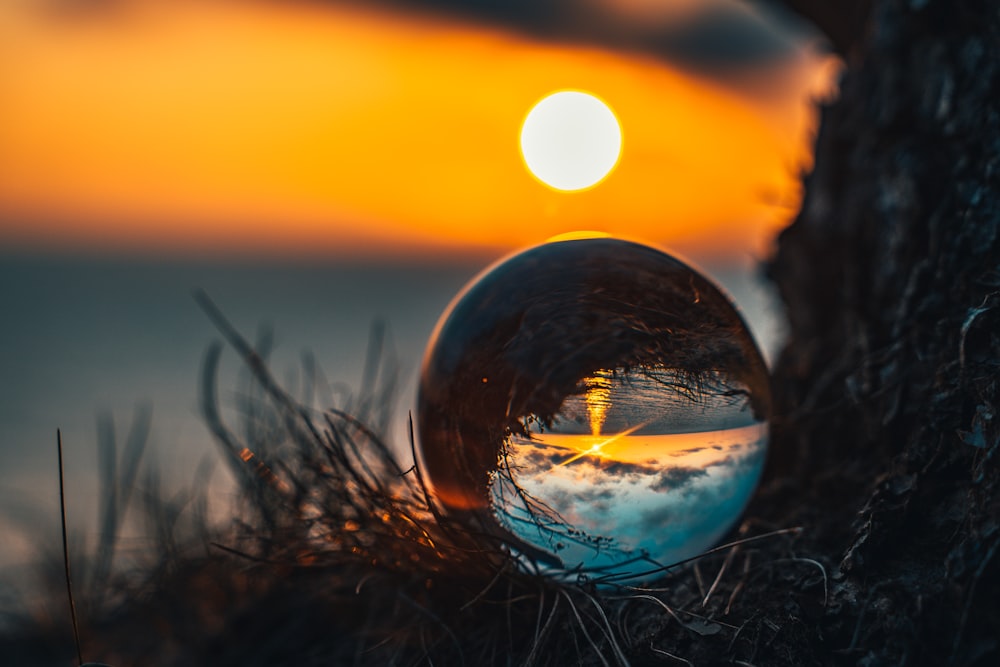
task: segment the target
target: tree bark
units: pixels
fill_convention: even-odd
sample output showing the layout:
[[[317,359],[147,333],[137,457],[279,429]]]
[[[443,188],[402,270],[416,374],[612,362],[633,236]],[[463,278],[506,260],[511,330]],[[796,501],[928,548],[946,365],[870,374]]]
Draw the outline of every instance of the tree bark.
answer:
[[[772,461],[761,502],[777,515],[805,525],[812,547],[837,567],[826,613],[813,629],[814,659],[852,664],[996,664],[1000,653],[1000,499],[998,389],[1000,366],[1000,4],[992,0],[876,0],[854,37],[833,36],[849,52],[839,100],[822,111],[814,172],[806,178],[805,206],[782,236],[768,269],[785,303],[790,323],[789,340],[775,368],[776,411]]]

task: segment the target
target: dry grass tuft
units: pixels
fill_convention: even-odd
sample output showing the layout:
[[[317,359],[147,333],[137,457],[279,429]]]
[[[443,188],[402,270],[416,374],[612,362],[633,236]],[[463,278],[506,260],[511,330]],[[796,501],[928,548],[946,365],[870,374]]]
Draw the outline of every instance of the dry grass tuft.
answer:
[[[276,382],[266,362],[270,338],[249,345],[202,293],[197,299],[249,370],[237,404],[243,420],[236,430],[224,422],[216,380],[223,344],[214,342],[206,353],[201,381],[203,414],[236,480],[242,500],[230,526],[212,528],[206,518],[203,479],[189,490],[166,497],[154,473],[138,476],[149,416],[140,412],[119,461],[112,434],[102,447],[102,540],[91,558],[74,557],[74,572],[80,587],[82,655],[119,667],[130,665],[550,665],[690,664],[708,659],[750,662],[799,638],[788,627],[788,599],[826,602],[827,575],[822,564],[792,551],[799,530],[761,530],[752,538],[745,522],[739,539],[685,565],[665,570],[655,587],[600,586],[586,577],[566,584],[537,573],[489,536],[474,533],[439,511],[417,466],[402,468],[383,437],[395,384],[395,369],[379,369],[377,353],[370,358],[362,391],[346,410],[313,408],[316,371],[307,363],[305,396],[295,397]],[[67,613],[50,601],[47,613],[19,614],[0,636],[0,651],[18,664],[70,664],[74,652]],[[118,530],[133,489],[142,488],[140,508],[158,548],[126,566],[113,567]],[[743,606],[742,598],[771,600],[768,606]],[[55,558],[47,559],[47,580],[55,579]],[[774,596],[774,585],[784,581],[789,595]]]

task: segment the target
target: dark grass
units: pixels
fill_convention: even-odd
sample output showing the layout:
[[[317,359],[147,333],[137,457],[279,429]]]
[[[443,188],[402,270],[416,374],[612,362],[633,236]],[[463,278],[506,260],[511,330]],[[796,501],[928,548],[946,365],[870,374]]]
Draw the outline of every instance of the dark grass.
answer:
[[[151,415],[140,409],[119,455],[111,422],[102,422],[100,443],[101,499],[100,540],[92,553],[70,543],[76,580],[83,658],[122,667],[128,665],[594,665],[715,663],[764,664],[810,640],[799,627],[804,617],[823,613],[829,584],[824,563],[797,554],[801,531],[748,518],[725,545],[685,564],[663,570],[652,585],[641,587],[603,581],[598,573],[557,579],[544,576],[490,535],[478,533],[445,515],[436,505],[417,466],[402,468],[383,436],[389,426],[397,373],[384,359],[384,331],[376,328],[360,391],[340,409],[315,408],[321,375],[307,358],[296,397],[276,382],[266,362],[272,339],[264,334],[251,346],[203,294],[197,298],[246,369],[236,403],[240,423],[234,428],[224,421],[216,379],[223,343],[212,343],[204,358],[200,399],[206,421],[237,484],[240,500],[228,525],[210,525],[204,496],[210,472],[204,466],[189,488],[167,494],[154,468],[139,474]],[[62,566],[56,553],[47,553],[38,568],[44,587],[41,601],[14,611],[0,636],[4,665],[66,665],[75,663],[69,607],[55,592]],[[117,540],[128,508],[140,515],[156,548],[122,555]]]
[[[63,455],[61,431],[57,429],[57,442],[61,531],[63,561],[67,591],[67,598],[73,632],[74,642],[78,662],[83,664],[82,652],[79,637],[79,628],[73,589],[69,554],[67,529]]]

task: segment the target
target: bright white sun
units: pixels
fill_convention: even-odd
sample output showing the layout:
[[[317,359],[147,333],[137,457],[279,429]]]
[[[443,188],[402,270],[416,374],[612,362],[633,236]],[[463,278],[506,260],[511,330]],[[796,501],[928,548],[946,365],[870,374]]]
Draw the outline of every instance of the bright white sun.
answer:
[[[622,136],[618,121],[611,109],[603,101],[588,93],[573,91],[561,91],[545,97],[530,110],[521,129],[520,141],[523,157],[531,173],[542,182],[557,190],[570,191],[588,188],[605,178],[617,163],[621,152]]]

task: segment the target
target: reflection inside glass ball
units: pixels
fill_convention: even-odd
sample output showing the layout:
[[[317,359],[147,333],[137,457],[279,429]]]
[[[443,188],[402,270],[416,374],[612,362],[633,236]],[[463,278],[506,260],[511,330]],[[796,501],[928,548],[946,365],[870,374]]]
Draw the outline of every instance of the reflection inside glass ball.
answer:
[[[611,238],[590,238],[549,243],[524,251],[488,269],[460,294],[442,317],[425,357],[418,400],[420,463],[444,509],[479,534],[506,545],[526,566],[621,581],[696,555],[713,545],[735,523],[757,484],[766,455],[770,398],[766,368],[748,330],[729,300],[709,281],[683,263],[649,246]]]

